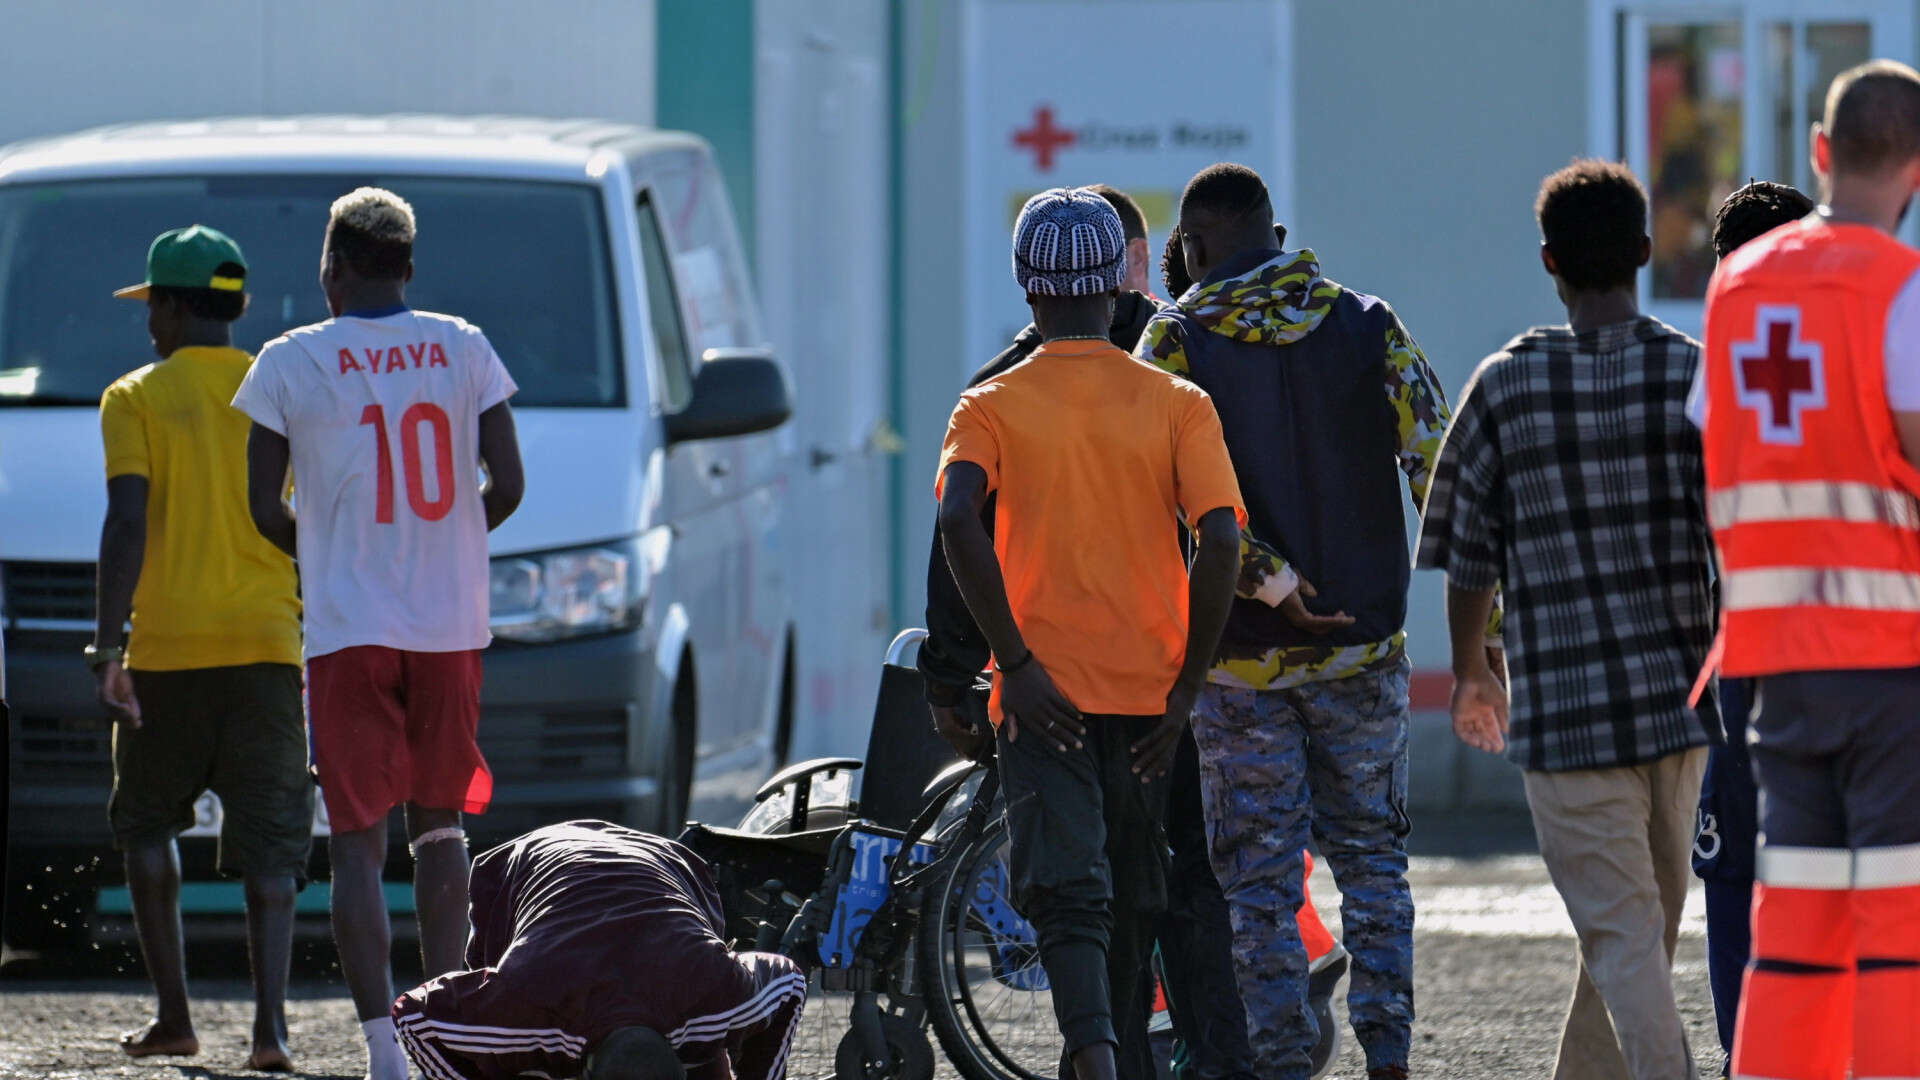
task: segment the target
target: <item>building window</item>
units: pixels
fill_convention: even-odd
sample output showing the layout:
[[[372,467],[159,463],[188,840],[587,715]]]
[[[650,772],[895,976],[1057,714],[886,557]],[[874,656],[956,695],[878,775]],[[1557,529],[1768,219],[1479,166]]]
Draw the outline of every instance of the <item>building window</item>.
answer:
[[[1591,0],[1594,32],[1594,153],[1629,162],[1649,188],[1653,259],[1641,282],[1642,301],[1650,312],[1692,333],[1699,330],[1700,308],[1715,263],[1710,242],[1712,215],[1725,196],[1750,178],[1784,181],[1815,195],[1808,155],[1807,129],[1823,112],[1825,89],[1836,74],[1873,56],[1910,60],[1913,51],[1912,0],[1749,0],[1712,5]]]
[[[1736,21],[1652,24],[1645,29],[1643,86],[1645,122],[1644,165],[1638,169],[1649,189],[1653,251],[1649,292],[1657,300],[1698,300],[1704,298],[1712,267],[1709,239],[1712,210],[1741,182],[1743,125],[1745,108],[1742,26]]]

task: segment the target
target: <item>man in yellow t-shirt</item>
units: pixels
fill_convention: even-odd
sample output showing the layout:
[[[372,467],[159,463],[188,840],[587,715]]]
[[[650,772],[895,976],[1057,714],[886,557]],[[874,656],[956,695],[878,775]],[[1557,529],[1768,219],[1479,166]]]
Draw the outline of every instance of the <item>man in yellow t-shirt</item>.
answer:
[[[86,653],[115,726],[113,748],[115,783],[108,811],[117,846],[123,851],[140,944],[159,999],[156,1017],[144,1028],[121,1037],[121,1047],[132,1057],[197,1054],[199,1047],[189,1015],[178,899],[180,877],[176,836],[195,822],[194,802],[209,789],[223,801],[218,868],[244,880],[256,1004],[249,1069],[289,1070],[284,1009],[295,892],[306,876],[314,811],[301,692],[301,626],[294,563],[253,528],[247,501],[247,417],[229,405],[252,359],[232,346],[231,325],[245,311],[245,260],[237,244],[215,229],[197,225],[164,233],[150,245],[146,280],[114,295],[146,302],[153,347],[162,360],[127,374],[107,389],[100,404],[109,502],[100,545],[96,638]]]

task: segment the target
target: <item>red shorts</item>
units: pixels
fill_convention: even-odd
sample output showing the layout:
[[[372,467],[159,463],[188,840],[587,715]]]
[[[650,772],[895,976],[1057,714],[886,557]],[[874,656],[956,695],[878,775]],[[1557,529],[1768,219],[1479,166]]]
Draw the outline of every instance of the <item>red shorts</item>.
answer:
[[[357,646],[313,658],[308,661],[309,720],[316,768],[333,832],[359,831],[381,823],[393,807],[407,801],[430,808],[482,813],[491,800],[492,779],[476,742],[482,669],[481,651],[411,652],[380,646]]]

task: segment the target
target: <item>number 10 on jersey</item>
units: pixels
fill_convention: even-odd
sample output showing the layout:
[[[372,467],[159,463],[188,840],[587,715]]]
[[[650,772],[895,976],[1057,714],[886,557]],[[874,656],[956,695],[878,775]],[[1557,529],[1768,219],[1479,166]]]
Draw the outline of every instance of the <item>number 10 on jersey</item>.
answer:
[[[398,431],[408,506],[417,517],[429,522],[439,521],[451,511],[454,500],[454,476],[450,421],[443,409],[429,402],[416,402],[401,415]],[[392,456],[384,409],[380,404],[370,404],[364,408],[359,424],[375,428],[377,447],[376,522],[383,524],[394,522],[394,502]],[[434,499],[427,498],[421,451],[422,434],[419,429],[424,423],[430,430],[436,483]]]

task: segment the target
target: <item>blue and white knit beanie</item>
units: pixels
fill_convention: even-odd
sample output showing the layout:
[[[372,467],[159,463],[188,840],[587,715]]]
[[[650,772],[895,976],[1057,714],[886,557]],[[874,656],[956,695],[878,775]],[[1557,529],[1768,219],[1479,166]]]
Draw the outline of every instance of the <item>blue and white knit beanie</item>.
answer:
[[[1126,243],[1120,219],[1108,200],[1088,188],[1053,188],[1034,196],[1023,207],[1014,229],[1013,266],[1016,281],[1028,294],[1052,296],[1090,296],[1117,290],[1126,272]]]

